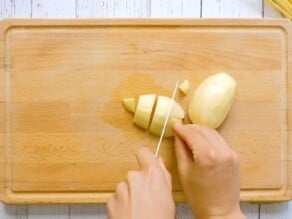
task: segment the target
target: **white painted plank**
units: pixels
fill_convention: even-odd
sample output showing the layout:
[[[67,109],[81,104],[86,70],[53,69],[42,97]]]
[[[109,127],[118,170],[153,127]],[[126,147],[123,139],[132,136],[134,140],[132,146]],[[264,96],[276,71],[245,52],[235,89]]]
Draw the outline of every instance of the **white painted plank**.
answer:
[[[106,217],[106,210],[105,205],[71,205],[70,207],[70,211],[69,216],[70,214],[70,219],[105,219]]]
[[[30,205],[28,209],[28,219],[69,219],[69,209],[67,205]]]
[[[76,13],[78,18],[98,18],[113,17],[114,15],[114,0],[77,0]]]
[[[183,0],[179,1],[175,0],[153,0],[151,1],[150,10],[150,17],[153,18],[199,18],[201,15],[201,0]],[[193,218],[193,217],[189,209],[186,204],[177,204],[176,213],[176,218],[179,219],[189,219]]]
[[[106,206],[104,205],[100,205],[96,208],[98,208],[97,215],[97,219],[105,219],[107,215],[107,213]]]
[[[31,17],[36,18],[74,18],[76,15],[76,4],[75,0],[61,0],[63,1],[56,0],[52,0],[48,1],[44,0],[33,0],[31,8]],[[31,219],[45,218],[62,219],[69,219],[69,205],[30,205],[28,208],[28,218]]]
[[[100,18],[113,17],[115,9],[114,4],[114,0],[77,0],[76,3],[76,17],[81,18]],[[70,205],[69,208],[69,218],[72,219],[105,219],[106,217],[106,209],[105,205]]]
[[[77,0],[76,13],[78,18],[96,18],[101,17],[99,18],[116,17],[149,17],[149,0],[126,0],[122,1],[106,0]],[[106,209],[105,205],[70,205],[70,219],[91,219],[95,218],[102,219],[106,218]]]
[[[76,0],[33,0],[32,3],[32,17],[35,18],[75,18],[76,16]]]
[[[264,2],[264,17],[267,18],[283,18],[283,15],[269,4],[266,2]]]
[[[12,15],[12,1],[10,0],[0,0],[0,19],[10,18]]]
[[[292,217],[292,202],[287,202],[283,203],[279,203],[265,204],[260,204],[260,213],[261,219],[279,219],[277,218],[286,219],[291,219]],[[283,15],[271,6],[268,3],[264,2],[264,17],[267,18],[283,18]]]
[[[168,18],[173,17],[182,18],[196,18],[200,17],[201,13],[201,0],[179,0],[181,1],[175,0],[153,0],[151,1],[150,10],[150,16],[153,18]]]
[[[259,204],[254,204],[243,202],[240,205],[241,209],[243,213],[246,217],[246,218],[251,219],[258,219],[259,217]]]
[[[78,18],[95,18],[118,17],[149,17],[149,0],[128,0],[124,1],[104,0],[77,0],[76,10],[76,14]],[[87,218],[96,218],[101,219],[106,218],[106,209],[105,205],[70,205],[70,219]]]
[[[31,18],[32,14],[31,8],[31,0],[13,0],[12,9],[12,16],[15,18]]]
[[[185,1],[167,0],[164,0],[160,1],[151,1],[150,14],[151,17],[200,17],[200,1]],[[249,218],[253,219],[254,218],[258,218],[258,205],[245,204],[241,204],[243,211],[248,217]],[[177,205],[177,218],[186,219],[193,218],[190,211],[186,205],[184,204],[181,204]]]
[[[217,0],[215,1],[203,0],[202,5],[202,17],[209,18],[213,18],[217,17],[224,18],[261,18],[263,13],[262,8],[262,4],[263,4],[262,0]]]
[[[211,18],[209,17],[216,18],[261,18],[263,13],[262,4],[262,0],[218,0],[214,1],[202,0],[202,17],[205,18]],[[259,204],[241,203],[241,207],[242,211],[246,216],[247,218],[254,219],[259,219]]]
[[[140,9],[134,9],[139,6],[135,6],[128,3],[120,3],[114,8],[114,0],[78,0],[78,7],[80,11],[76,10],[79,17],[96,17],[123,16],[121,17],[132,16],[143,17],[146,13]],[[151,17],[199,17],[200,10],[192,4],[185,8],[184,0],[181,1],[177,0],[152,0],[151,5]],[[74,1],[42,0],[33,0],[33,17],[51,18],[64,17],[74,17],[76,14]],[[217,13],[216,17],[260,17],[261,11],[253,7],[251,10],[247,10],[248,6],[254,5],[258,6],[258,0],[254,1],[250,0],[251,4],[246,6],[246,0],[242,1],[238,0],[225,0],[226,3],[233,1],[231,9],[223,4],[218,4],[221,8]],[[30,218],[68,218],[66,214],[67,206],[29,206]],[[15,0],[0,0],[0,18],[5,18],[14,16],[25,17],[29,12],[29,8],[23,8],[24,2],[29,0],[20,0],[21,3],[17,6],[12,6]],[[283,217],[283,212],[289,212],[291,208],[291,204],[286,203],[284,204],[278,204],[262,205],[261,210],[262,214],[262,218],[289,218],[286,213]],[[94,206],[88,206],[71,208],[71,218],[89,218],[97,214],[101,218],[105,218],[105,210],[104,206],[97,206],[98,211]],[[0,218],[26,218],[26,206],[6,206],[2,204],[0,206]],[[179,205],[177,215],[183,219],[192,218],[188,210],[185,205]],[[256,218],[253,213],[257,208],[249,204],[242,204],[242,208],[249,218]],[[204,17],[208,17],[211,12],[206,13],[207,4],[217,4],[225,1],[213,1],[203,0],[204,9],[202,12]],[[265,17],[272,17],[268,11],[265,4]],[[237,12],[243,3],[244,11]],[[192,1],[188,1],[196,4],[200,1]],[[95,1],[96,7],[91,6],[95,3],[90,3]],[[5,216],[1,212],[5,212]],[[23,1],[23,6],[20,5]],[[86,1],[88,9],[86,8]]]
[[[0,0],[0,19],[8,18],[23,17],[30,17],[30,13],[29,11],[31,7],[30,0]],[[6,205],[2,203],[0,203],[0,218],[3,219],[27,219],[28,207],[25,205]],[[24,5],[25,1],[26,1],[28,5]],[[19,10],[21,6],[22,8],[23,9]]]
[[[132,18],[137,17],[135,18],[149,17],[149,14],[150,0],[125,0],[121,1],[115,1],[115,5],[114,6],[115,10],[114,11],[114,15],[115,17]]]
[[[186,204],[177,204],[176,207],[176,219],[192,219],[193,217],[191,212],[189,208]]]
[[[77,0],[77,17],[82,18],[99,18],[97,17],[104,18],[108,17],[125,18],[134,18],[149,17],[149,10],[150,0],[125,0],[121,1],[109,0]]]
[[[3,219],[27,219],[27,206],[23,205],[19,206],[20,205],[5,205],[2,203],[0,203],[0,218]]]
[[[20,219],[27,219],[28,217],[28,206],[26,205],[13,205],[15,206],[11,205],[13,206],[5,206],[9,209],[10,207],[10,210],[7,211],[12,213],[10,214],[13,215],[13,218]]]
[[[289,202],[279,203],[265,204],[261,204],[260,207],[260,211],[261,219],[291,219],[292,217],[292,201]]]
[[[76,17],[76,0],[61,0],[63,1],[55,0],[32,0],[32,10],[31,12],[32,18],[72,18]],[[30,205],[28,208],[28,218],[31,219],[45,218],[62,219],[69,219],[69,205]]]

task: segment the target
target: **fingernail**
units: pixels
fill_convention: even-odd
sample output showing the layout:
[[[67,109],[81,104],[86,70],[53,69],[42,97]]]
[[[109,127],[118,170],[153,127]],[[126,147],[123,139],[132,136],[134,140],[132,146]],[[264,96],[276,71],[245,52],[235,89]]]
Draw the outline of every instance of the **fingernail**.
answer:
[[[173,127],[176,127],[180,125],[178,124],[180,123],[176,122],[174,124],[173,122]]]
[[[173,123],[173,128],[176,129],[182,126],[182,124],[177,122],[175,123]]]

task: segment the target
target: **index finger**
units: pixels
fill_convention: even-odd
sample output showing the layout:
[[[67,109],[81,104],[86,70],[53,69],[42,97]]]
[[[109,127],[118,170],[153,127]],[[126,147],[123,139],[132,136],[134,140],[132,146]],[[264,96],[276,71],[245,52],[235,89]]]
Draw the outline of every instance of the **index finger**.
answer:
[[[141,168],[144,169],[149,168],[152,164],[157,165],[158,163],[157,159],[154,155],[149,149],[145,147],[140,147],[142,148],[139,148],[136,155]]]
[[[213,147],[205,137],[195,129],[192,126],[194,125],[187,125],[175,124],[173,127],[175,132],[181,140],[185,142],[185,143],[189,148],[192,152],[194,160],[203,161],[205,157],[214,152],[214,148]]]

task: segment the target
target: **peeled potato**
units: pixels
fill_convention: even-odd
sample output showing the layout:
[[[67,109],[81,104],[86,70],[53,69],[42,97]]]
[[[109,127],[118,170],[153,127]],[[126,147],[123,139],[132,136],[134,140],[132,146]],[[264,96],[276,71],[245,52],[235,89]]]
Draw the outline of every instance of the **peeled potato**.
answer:
[[[130,111],[128,112],[133,112],[134,114],[135,110],[135,98],[126,98],[122,100],[124,106],[126,110]]]
[[[136,109],[135,108],[135,98],[129,98],[123,99],[123,104],[126,109],[131,112],[135,112],[133,122],[138,126],[145,129],[149,128],[149,132],[155,135],[160,136],[163,128],[170,105],[172,103],[172,99],[168,97],[164,96],[160,96],[159,95],[157,99],[155,94],[149,94],[145,95],[142,95],[139,97]],[[182,123],[182,119],[184,118],[185,114],[184,110],[182,108],[178,103],[174,101],[171,107],[170,115],[168,121],[164,137],[169,137],[173,136],[172,125],[173,122],[178,122]]]
[[[140,128],[148,129],[150,122],[152,112],[154,107],[156,96],[155,94],[150,94],[146,95],[142,95],[139,97],[135,113],[133,121],[137,126],[142,127]]]
[[[204,125],[214,129],[218,128],[222,124],[229,112],[231,108],[234,101],[236,89],[236,81],[230,76],[225,73],[220,73],[209,77],[201,83],[195,92],[191,100],[189,107],[189,116],[192,122],[192,123]]]
[[[184,80],[179,86],[179,89],[183,94],[187,95],[190,89],[190,85],[188,80]]]
[[[150,133],[154,134],[155,135],[160,136],[164,125],[169,108],[172,102],[172,99],[164,96],[158,96],[155,110],[153,116],[151,124],[149,129]],[[169,137],[173,136],[172,123],[174,122],[178,122],[182,123],[182,119],[183,119],[185,115],[184,111],[180,105],[176,102],[174,101],[171,109],[170,114],[166,128],[165,132],[164,137]]]

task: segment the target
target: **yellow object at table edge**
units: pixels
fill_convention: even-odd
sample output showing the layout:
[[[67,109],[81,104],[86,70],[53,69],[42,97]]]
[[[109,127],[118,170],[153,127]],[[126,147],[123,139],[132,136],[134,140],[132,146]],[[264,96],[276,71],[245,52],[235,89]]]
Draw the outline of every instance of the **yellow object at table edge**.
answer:
[[[282,0],[280,5],[277,1],[271,0],[266,0],[266,2],[267,2],[276,9],[280,12],[287,18],[291,20],[292,18],[292,10],[290,10],[286,8],[285,7],[285,6],[290,7],[292,7],[292,1],[290,0]]]

